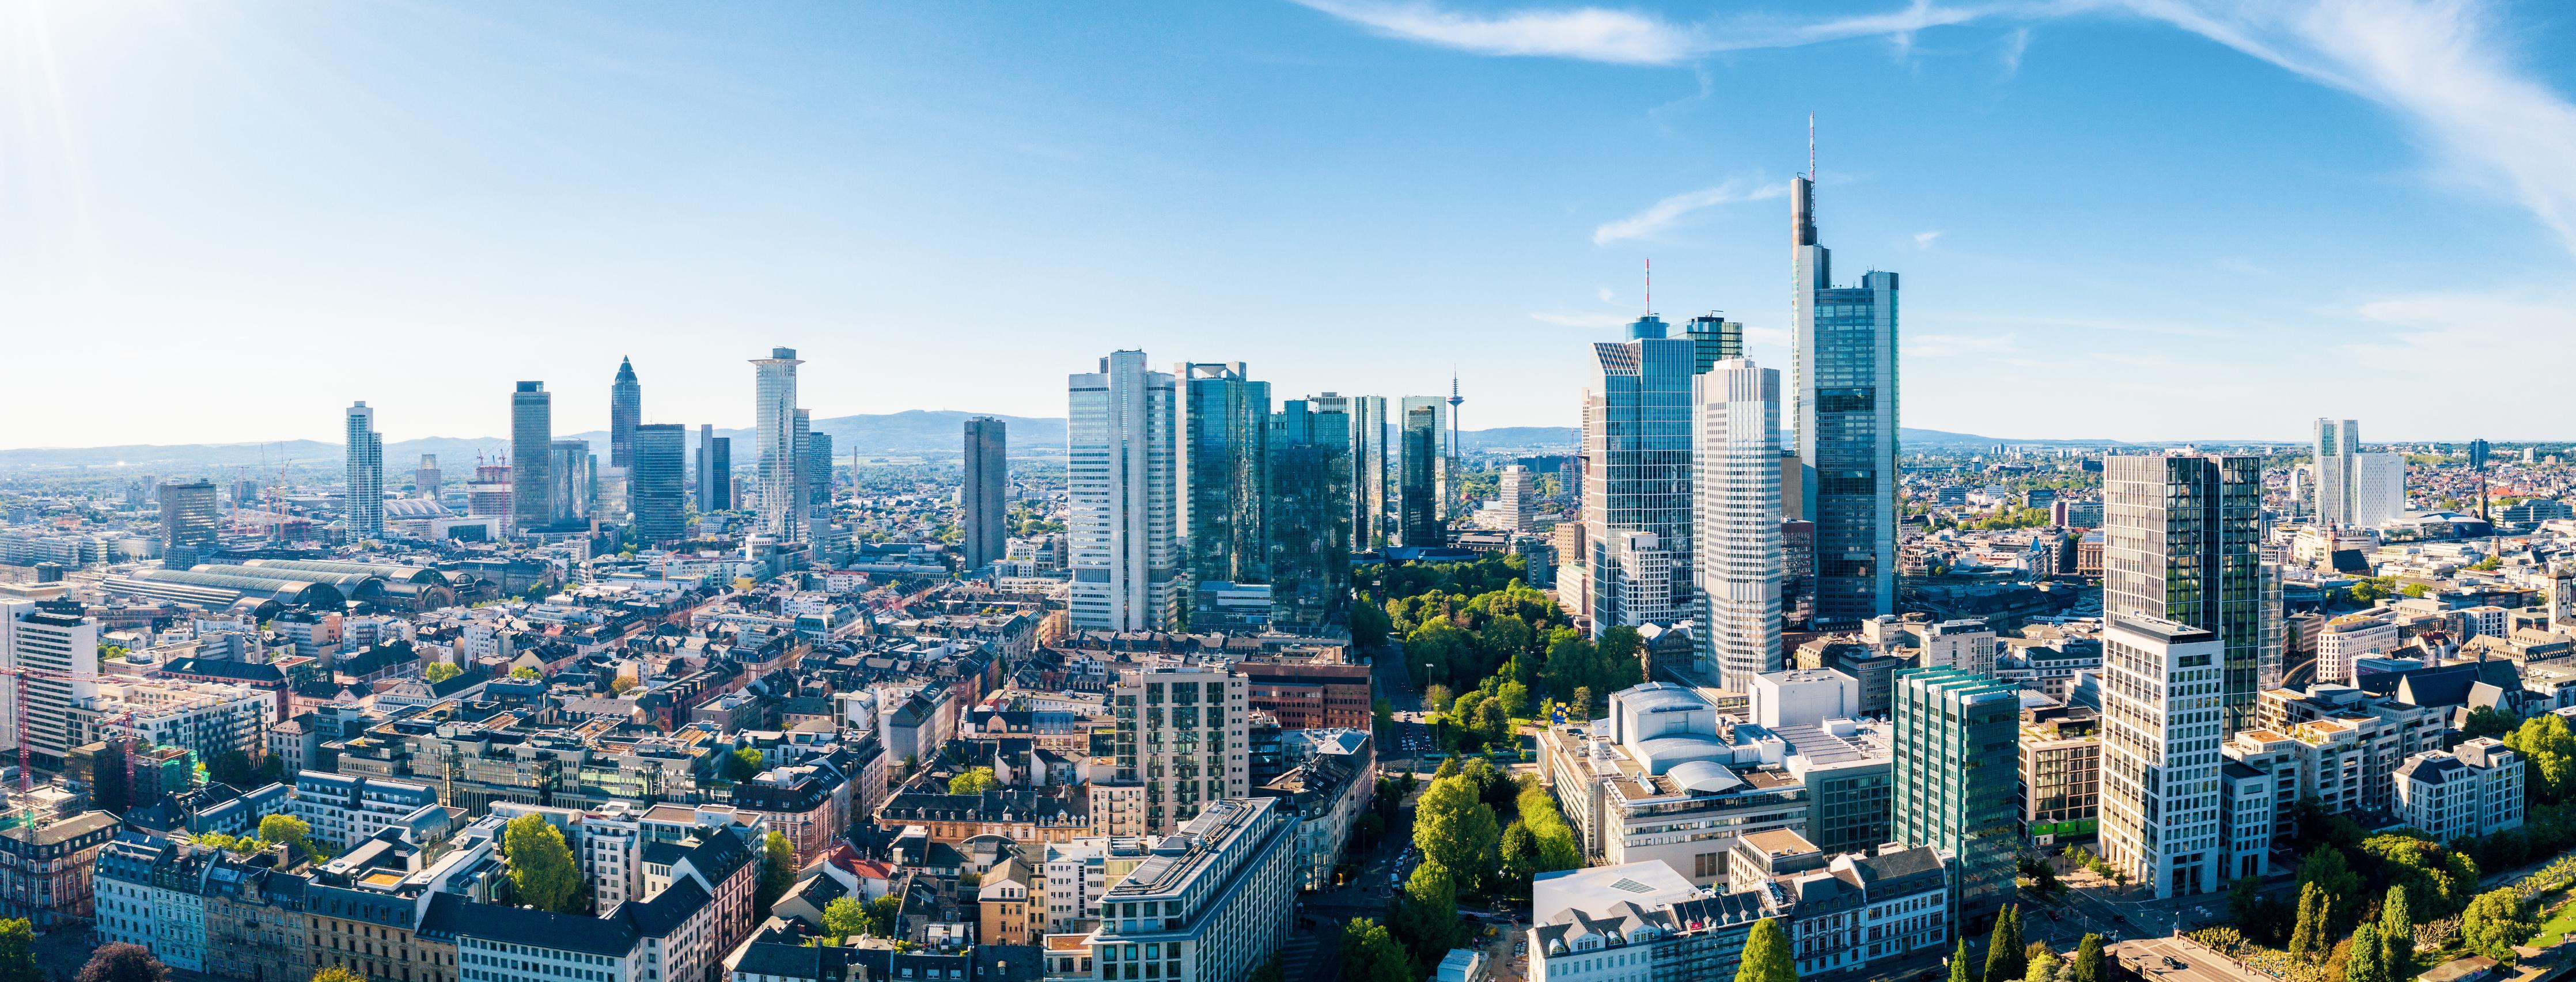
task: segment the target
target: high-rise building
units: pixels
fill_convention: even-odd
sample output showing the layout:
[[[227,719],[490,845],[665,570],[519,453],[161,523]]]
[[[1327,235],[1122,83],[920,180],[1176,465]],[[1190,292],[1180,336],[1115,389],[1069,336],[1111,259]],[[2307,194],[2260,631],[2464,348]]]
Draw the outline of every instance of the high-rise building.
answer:
[[[834,446],[830,434],[811,431],[810,410],[799,409],[799,425],[804,434],[808,504],[813,506],[819,521],[828,521],[828,514],[824,509],[831,501],[833,490]]]
[[[1389,432],[1386,400],[1381,396],[1342,396],[1329,392],[1308,398],[1311,413],[1343,412],[1350,421],[1350,441],[1352,460],[1352,551],[1375,550],[1387,544],[1389,477]]]
[[[1832,286],[1830,250],[1819,244],[1813,213],[1813,185],[1809,176],[1792,179],[1793,291],[1791,306],[1795,440],[1800,459],[1802,504],[1798,516],[1816,525],[1815,620],[1828,624],[1848,624],[1896,611],[1898,425],[1897,273],[1871,270],[1853,287]]]
[[[1075,628],[1120,631],[1165,630],[1177,625],[1184,591],[1183,547],[1178,524],[1177,385],[1173,375],[1148,370],[1143,351],[1119,351],[1099,360],[1099,371],[1068,376],[1069,513],[1068,536],[1073,576],[1070,618]]]
[[[1744,324],[1726,320],[1717,312],[1713,312],[1693,318],[1685,325],[1685,335],[1693,344],[1695,373],[1707,373],[1719,362],[1745,357],[1743,347]]]
[[[629,480],[630,508],[638,538],[648,544],[661,544],[686,537],[686,429],[680,424],[639,424],[633,432],[631,449],[633,462]]]
[[[1701,670],[1727,691],[1746,692],[1756,676],[1781,670],[1781,590],[1783,570],[1779,506],[1780,374],[1740,357],[1717,362],[1693,382],[1698,421],[1692,455],[1696,463],[1694,526],[1698,540],[1694,553],[1698,603],[1695,636]]]
[[[468,502],[469,517],[499,519],[515,525],[515,488],[511,465],[506,464],[478,464],[472,482],[467,486]]]
[[[549,509],[553,522],[559,524],[585,522],[590,517],[594,498],[594,461],[589,443],[582,440],[558,440],[553,443],[550,462]]]
[[[173,481],[160,486],[159,501],[165,567],[183,570],[206,560],[202,558],[217,546],[220,523],[215,487],[210,481],[200,480],[184,482]]]
[[[2256,456],[2173,455],[2104,458],[2103,609],[2106,617],[2140,617],[2177,622],[2214,633],[2222,648],[2220,684],[2226,734],[2249,725],[2267,660],[2277,663],[2277,633],[2266,625],[2261,460]]]
[[[1497,477],[1497,492],[1496,513],[1501,530],[1514,533],[1528,532],[1532,521],[1533,480],[1529,468],[1524,465],[1514,464],[1503,466]]]
[[[729,510],[734,506],[731,497],[731,481],[730,438],[715,436],[712,424],[701,426],[698,451],[697,468],[699,511],[710,513]]]
[[[347,499],[346,510],[348,533],[353,540],[381,538],[383,534],[383,488],[384,466],[382,441],[373,424],[373,411],[361,400],[348,408],[345,419]]]
[[[1410,547],[1433,547],[1445,545],[1444,503],[1449,475],[1448,433],[1445,422],[1447,407],[1439,397],[1411,396],[1401,398],[1398,418],[1394,422],[1397,434],[1393,501],[1395,525],[1394,544]]]
[[[1614,626],[1651,624],[1650,605],[1635,602],[1637,597],[1691,597],[1693,589],[1692,398],[1696,351],[1693,341],[1667,337],[1667,326],[1650,313],[1629,324],[1626,342],[1595,342],[1596,382],[1585,398],[1582,433],[1584,538],[1589,545],[1579,609],[1588,617],[1594,637]],[[1668,558],[1669,583],[1639,583],[1628,580],[1611,552],[1627,541],[1619,532],[1648,532]]]
[[[1271,419],[1268,452],[1268,493],[1269,557],[1264,565],[1274,578],[1273,622],[1313,629],[1338,622],[1344,617],[1352,547],[1352,429],[1344,411],[1320,411],[1308,400],[1287,400]]]
[[[967,568],[981,568],[1002,558],[1008,531],[1006,527],[1008,500],[1007,425],[1002,419],[982,415],[965,420],[963,431],[963,484],[959,498]]]
[[[61,770],[73,743],[72,707],[79,701],[95,694],[97,682],[72,676],[97,674],[98,622],[79,613],[76,606],[0,597],[0,665],[29,671],[17,685],[0,686],[0,705],[8,708],[0,717],[0,731],[14,746],[21,733],[36,767]]]
[[[1181,526],[1187,542],[1189,574],[1195,579],[1234,582],[1268,582],[1266,511],[1268,481],[1266,445],[1271,411],[1269,383],[1249,379],[1246,363],[1177,363],[1173,374],[1180,386],[1179,457]]]
[[[422,454],[415,472],[415,492],[418,496],[434,501],[439,497],[443,481],[436,454]]]
[[[2157,897],[2214,892],[2230,879],[2220,788],[2225,730],[2220,677],[2226,666],[2221,636],[2206,629],[2155,617],[2105,611],[2100,826],[2103,859],[2142,884],[2154,887]]]
[[[633,441],[635,429],[640,423],[640,384],[629,359],[623,359],[611,385],[610,430],[610,467],[628,468],[631,476],[634,461]]]
[[[2320,418],[2314,421],[2313,464],[2316,476],[2316,511],[2319,521],[2328,527],[2378,528],[2399,518],[2405,507],[2405,462],[2402,454],[2361,452],[2357,421]]]
[[[1250,789],[1248,679],[1222,669],[1160,667],[1126,672],[1113,688],[1111,702],[1114,716],[1117,780],[1122,783],[1145,782],[1144,823],[1149,833],[1166,834],[1196,816],[1202,807],[1219,799],[1246,796]]]
[[[802,478],[805,468],[797,435],[797,366],[802,364],[793,348],[774,348],[769,358],[755,359],[756,401],[754,443],[757,450],[760,528],[781,542],[801,541],[807,502]]]
[[[2015,852],[2020,840],[2018,821],[2018,747],[2020,697],[2018,686],[1958,668],[1906,669],[1895,674],[1891,702],[1896,789],[1892,808],[1894,838],[1909,846],[1932,846],[1956,857],[1952,923],[1961,925],[1992,916],[2013,893]]]
[[[553,522],[554,478],[551,470],[554,453],[551,425],[551,398],[540,381],[519,381],[512,396],[512,433],[509,470],[513,532],[544,526]]]

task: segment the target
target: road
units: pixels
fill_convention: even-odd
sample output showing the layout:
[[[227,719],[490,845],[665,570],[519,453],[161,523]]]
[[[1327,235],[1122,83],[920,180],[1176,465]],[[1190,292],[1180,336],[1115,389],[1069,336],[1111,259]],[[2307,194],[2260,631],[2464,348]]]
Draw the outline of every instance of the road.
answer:
[[[2171,937],[2120,942],[2106,949],[2106,955],[2115,958],[2151,982],[2278,982],[2274,979],[2246,970],[2198,945]]]
[[[1389,640],[1375,655],[1373,678],[1376,695],[1387,699],[1395,718],[1389,733],[1381,735],[1378,756],[1382,771],[1421,770],[1419,756],[1433,749],[1431,728],[1423,722],[1420,693],[1414,689],[1404,662],[1405,654],[1401,642]]]

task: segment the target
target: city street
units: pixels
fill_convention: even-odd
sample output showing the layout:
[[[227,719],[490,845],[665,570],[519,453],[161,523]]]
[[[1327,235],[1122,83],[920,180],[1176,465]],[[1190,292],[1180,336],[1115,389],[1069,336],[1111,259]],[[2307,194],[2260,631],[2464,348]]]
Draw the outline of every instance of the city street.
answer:
[[[2155,938],[2117,943],[2107,948],[2106,955],[2115,958],[2144,978],[2158,982],[2278,982],[2269,977],[2248,971],[2194,943],[2172,938]]]

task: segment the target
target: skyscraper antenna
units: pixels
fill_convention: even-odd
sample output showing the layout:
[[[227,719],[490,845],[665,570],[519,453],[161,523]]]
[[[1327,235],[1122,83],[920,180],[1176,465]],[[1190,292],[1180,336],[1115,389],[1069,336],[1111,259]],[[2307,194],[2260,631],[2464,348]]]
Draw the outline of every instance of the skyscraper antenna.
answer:
[[[1650,316],[1653,312],[1651,297],[1651,257],[1645,259],[1644,270],[1644,285],[1645,313]]]
[[[1809,152],[1809,161],[1810,165],[1807,176],[1812,184],[1816,179],[1815,117],[1811,111],[1808,122]]]

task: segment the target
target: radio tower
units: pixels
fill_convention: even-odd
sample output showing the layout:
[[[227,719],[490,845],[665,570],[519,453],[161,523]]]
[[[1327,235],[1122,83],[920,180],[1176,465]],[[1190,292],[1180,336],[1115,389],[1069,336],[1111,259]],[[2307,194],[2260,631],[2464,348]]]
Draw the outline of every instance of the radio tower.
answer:
[[[1458,376],[1453,366],[1452,395],[1448,398],[1450,430],[1446,459],[1443,464],[1448,479],[1444,481],[1444,491],[1450,494],[1456,494],[1457,462],[1460,457],[1459,435],[1460,431],[1458,408],[1464,401],[1459,392]],[[1444,508],[1453,503],[1444,501]]]

